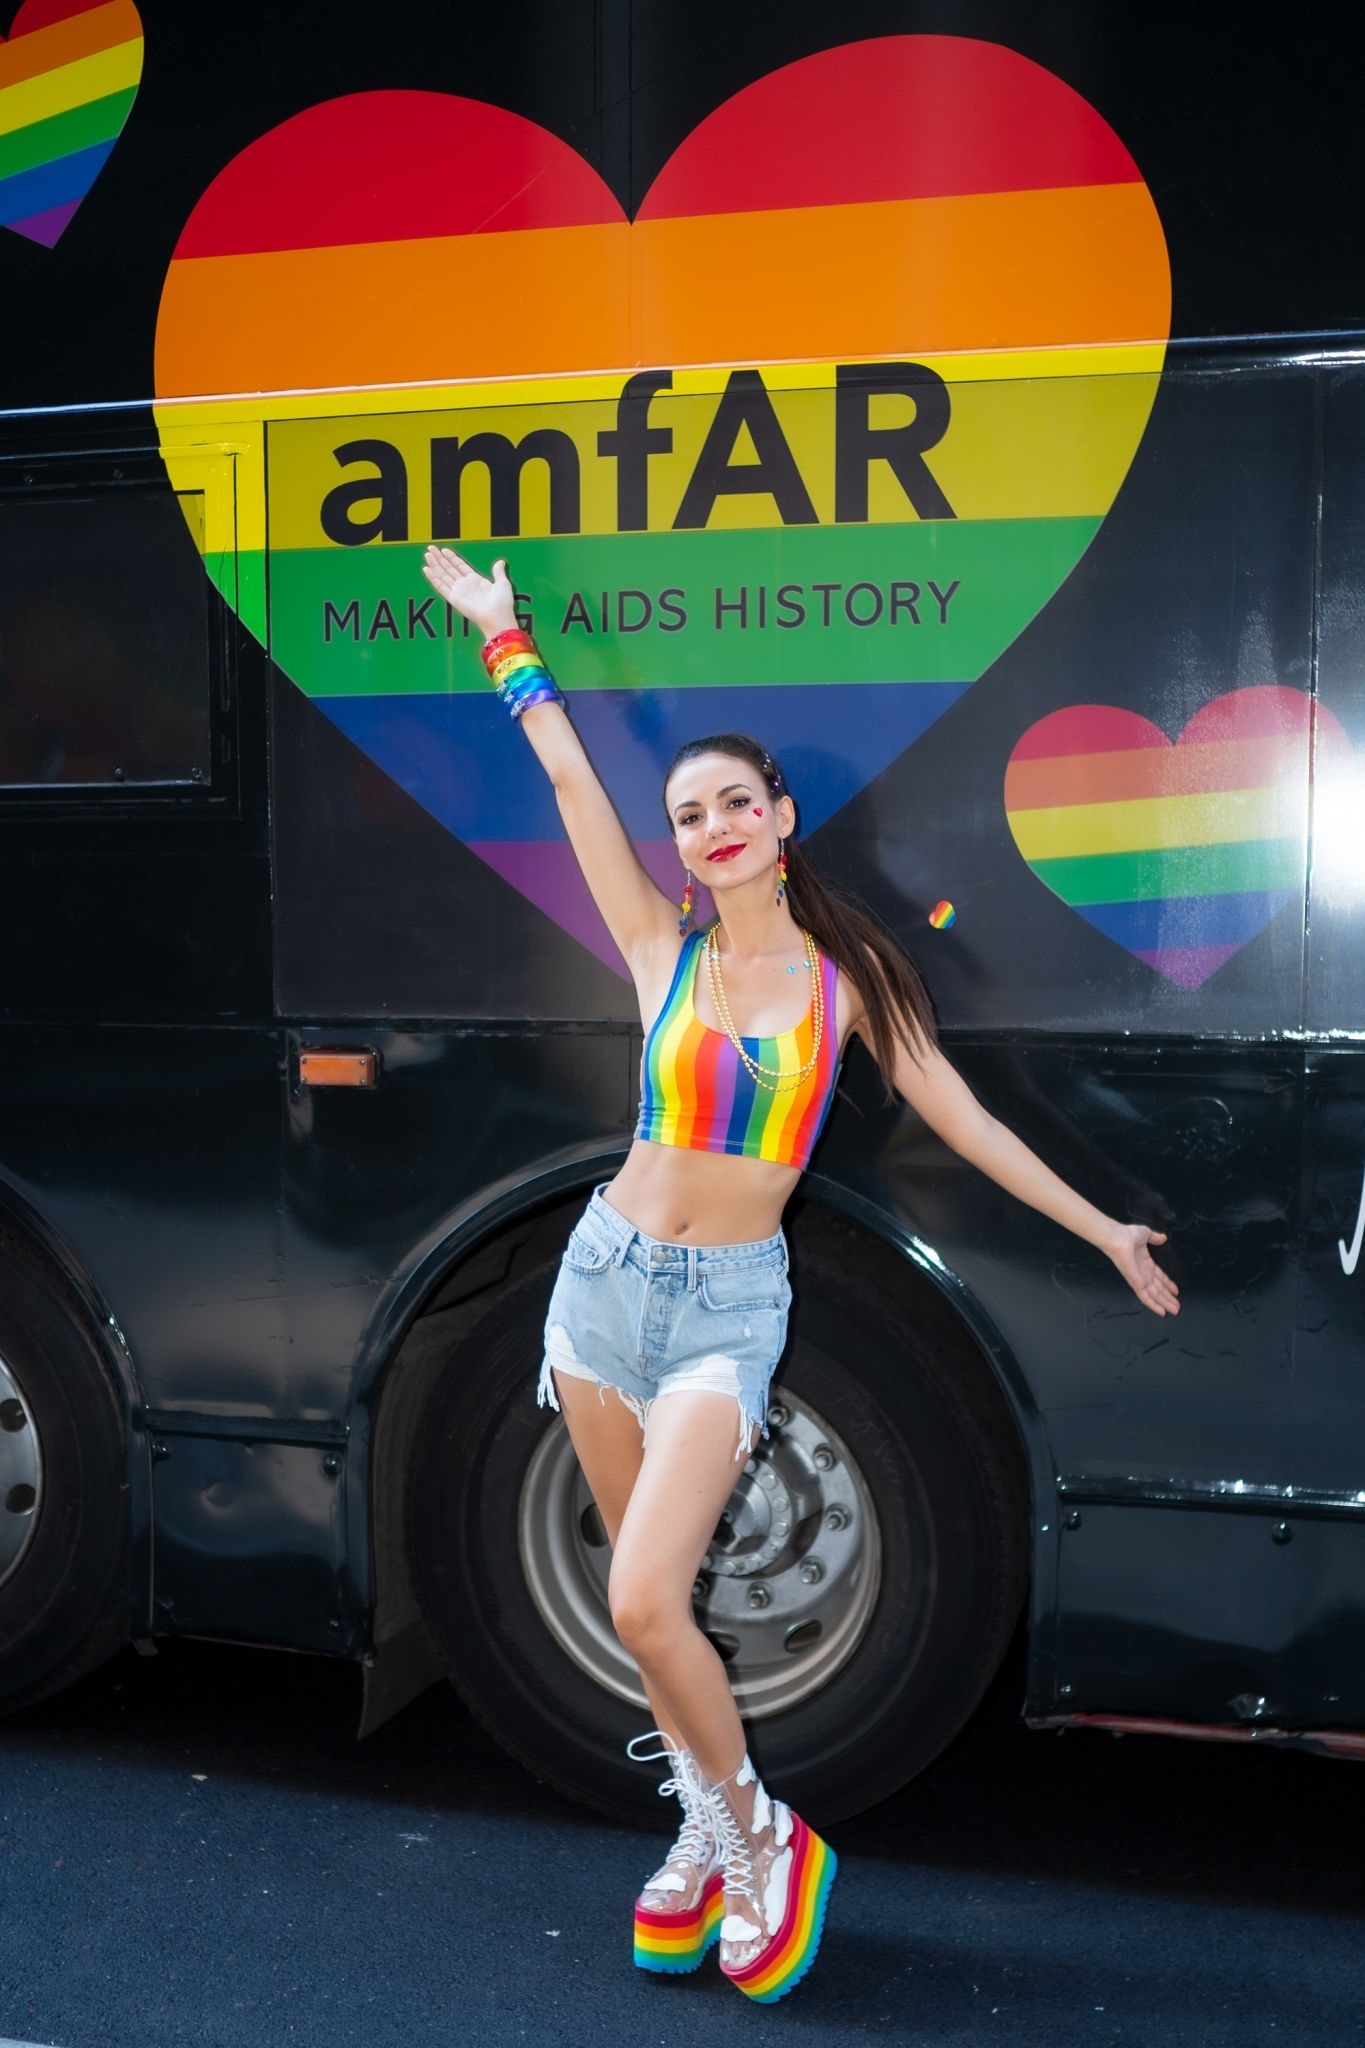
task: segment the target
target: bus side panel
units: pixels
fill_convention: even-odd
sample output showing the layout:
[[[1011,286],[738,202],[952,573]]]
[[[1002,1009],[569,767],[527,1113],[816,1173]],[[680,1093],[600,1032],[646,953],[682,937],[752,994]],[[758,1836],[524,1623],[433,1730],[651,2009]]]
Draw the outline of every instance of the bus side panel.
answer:
[[[1030,1716],[1089,1712],[1168,1717],[1174,1720],[1298,1729],[1365,1724],[1365,1664],[1341,1650],[1365,1625],[1361,1564],[1365,1533],[1360,1526],[1270,1510],[1258,1514],[1096,1503],[1072,1509],[1059,1534],[1059,1624],[1055,1691],[1029,1699]]]

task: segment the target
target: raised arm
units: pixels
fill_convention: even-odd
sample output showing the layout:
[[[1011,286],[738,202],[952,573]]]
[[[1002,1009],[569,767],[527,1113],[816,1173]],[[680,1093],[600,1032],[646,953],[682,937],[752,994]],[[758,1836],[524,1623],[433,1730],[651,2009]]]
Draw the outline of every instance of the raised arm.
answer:
[[[647,874],[558,697],[530,704],[520,716],[522,730],[550,779],[568,838],[593,898],[616,944],[636,976],[659,947],[676,949],[678,909]],[[452,549],[433,546],[427,548],[422,573],[440,596],[482,632],[486,641],[518,629],[513,592],[504,560],[495,561],[491,578],[483,576]]]
[[[914,1056],[902,1046],[893,1082],[898,1092],[948,1145],[1013,1195],[1104,1252],[1144,1305],[1160,1316],[1179,1313],[1177,1284],[1152,1260],[1150,1246],[1165,1243],[1165,1234],[1136,1223],[1125,1224],[1104,1214],[1052,1171],[1027,1145],[983,1107],[960,1074],[937,1047],[922,1049]]]

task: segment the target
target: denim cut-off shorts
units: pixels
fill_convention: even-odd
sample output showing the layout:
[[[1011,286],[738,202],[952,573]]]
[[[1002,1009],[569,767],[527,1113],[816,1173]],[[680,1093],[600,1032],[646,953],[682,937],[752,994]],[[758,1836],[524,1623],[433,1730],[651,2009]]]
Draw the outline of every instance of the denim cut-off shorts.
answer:
[[[638,1230],[609,1205],[598,1188],[568,1242],[548,1309],[538,1402],[558,1409],[553,1373],[597,1385],[601,1399],[611,1386],[645,1429],[653,1400],[684,1392],[717,1392],[735,1398],[739,1412],[738,1456],[747,1455],[766,1426],[768,1387],[784,1344],[790,1296],[785,1236],[736,1245],[701,1246],[659,1241]]]

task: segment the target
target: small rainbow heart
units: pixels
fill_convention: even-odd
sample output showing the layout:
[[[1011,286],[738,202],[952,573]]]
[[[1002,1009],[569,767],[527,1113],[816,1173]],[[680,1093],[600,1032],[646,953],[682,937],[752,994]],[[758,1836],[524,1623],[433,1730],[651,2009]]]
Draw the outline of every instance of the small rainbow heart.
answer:
[[[12,21],[9,40],[0,39],[0,224],[48,248],[55,245],[109,157],[136,97],[143,63],[143,24],[131,0],[25,0]]]
[[[1019,851],[1040,880],[1091,925],[1184,990],[1195,990],[1305,888],[1310,779],[1328,763],[1351,756],[1350,740],[1334,717],[1299,690],[1267,685],[1234,690],[1208,704],[1190,720],[1174,745],[1158,727],[1134,712],[1097,704],[1071,705],[1030,726],[1011,754],[1005,780],[1006,814]]]

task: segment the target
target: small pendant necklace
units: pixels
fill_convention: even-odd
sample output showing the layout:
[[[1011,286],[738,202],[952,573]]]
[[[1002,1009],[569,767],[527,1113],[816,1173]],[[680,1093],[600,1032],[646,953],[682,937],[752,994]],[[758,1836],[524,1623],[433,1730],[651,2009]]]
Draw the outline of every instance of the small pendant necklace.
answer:
[[[823,980],[819,972],[818,952],[809,931],[803,933],[807,966],[811,976],[812,999],[813,1047],[809,1058],[795,1073],[764,1067],[749,1055],[734,1025],[725,990],[717,939],[717,927],[713,925],[707,936],[706,947],[708,979],[714,1005],[727,1038],[754,1082],[774,1093],[791,1092],[815,1071],[821,1053],[825,1020]]]

